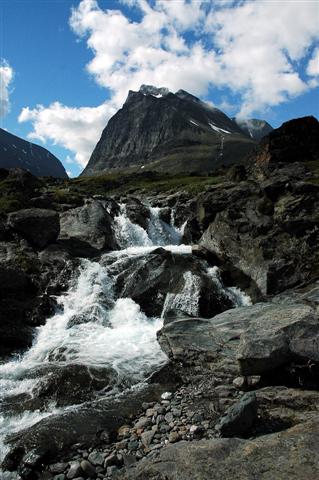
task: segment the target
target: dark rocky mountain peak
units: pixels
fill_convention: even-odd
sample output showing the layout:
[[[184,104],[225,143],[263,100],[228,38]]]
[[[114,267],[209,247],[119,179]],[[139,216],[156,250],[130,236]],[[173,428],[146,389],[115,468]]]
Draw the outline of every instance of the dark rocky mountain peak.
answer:
[[[60,178],[68,178],[67,174],[61,162],[51,153],[46,149],[14,135],[0,128],[0,168],[22,168],[30,172],[34,175],[39,177],[46,176],[50,176]]]
[[[203,102],[191,94],[183,90],[179,90],[175,93],[170,92],[167,88],[142,85],[138,92],[130,91],[126,101],[121,109],[110,119],[82,175],[90,175],[117,170],[145,169],[175,173],[188,172],[209,172],[220,166],[241,162],[254,147],[254,140],[247,137],[236,123],[221,111]]]
[[[245,134],[251,138],[258,141],[273,130],[273,127],[269,123],[264,120],[257,119],[253,118],[254,119],[233,118],[233,119]]]
[[[283,123],[281,127],[272,131],[260,141],[257,151],[256,160],[256,164],[260,166],[266,166],[269,164],[284,163],[303,162],[319,160],[319,122],[313,115],[295,119]]]

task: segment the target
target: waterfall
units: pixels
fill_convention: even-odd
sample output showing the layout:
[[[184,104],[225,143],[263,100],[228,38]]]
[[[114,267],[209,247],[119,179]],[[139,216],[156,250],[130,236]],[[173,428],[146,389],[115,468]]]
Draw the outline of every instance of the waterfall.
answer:
[[[6,363],[0,364],[0,406],[14,397],[33,394],[40,381],[44,382],[46,373],[38,367],[60,368],[69,364],[75,364],[96,367],[110,367],[117,372],[119,382],[123,379],[123,386],[139,383],[166,361],[166,357],[160,348],[156,338],[156,332],[161,328],[165,312],[174,307],[194,316],[198,315],[198,310],[200,287],[200,277],[187,270],[183,275],[183,287],[179,294],[167,293],[161,318],[149,318],[131,298],[117,298],[115,284],[117,276],[125,267],[125,262],[135,256],[146,255],[159,246],[174,253],[188,255],[192,250],[189,245],[180,245],[184,227],[175,228],[173,215],[171,224],[165,223],[161,218],[161,208],[151,206],[147,229],[135,224],[128,218],[125,205],[121,205],[119,213],[114,220],[116,238],[121,250],[108,253],[103,256],[100,262],[83,260],[70,283],[69,290],[58,298],[58,307],[56,313],[41,326],[36,329],[33,345],[25,354]],[[52,401],[40,410],[31,411],[27,409],[18,413],[0,413],[0,463],[8,448],[4,441],[6,436],[29,426],[54,413],[60,413],[75,406],[59,407]],[[227,288],[228,295],[239,305],[249,304],[250,299],[236,288]],[[210,270],[210,274],[223,289],[218,271],[215,267]],[[37,374],[30,375],[35,369],[39,370]]]
[[[247,306],[252,305],[251,298],[244,292],[237,287],[225,287],[222,282],[219,267],[215,266],[211,268],[208,268],[207,272],[220,289],[224,290],[229,299],[232,301],[235,306]]]
[[[200,288],[200,278],[188,271],[183,274],[184,284],[181,293],[175,294],[171,293],[167,293],[162,313],[162,317],[164,317],[166,312],[173,309],[178,309],[190,315],[197,316],[199,312],[198,313],[198,308]]]

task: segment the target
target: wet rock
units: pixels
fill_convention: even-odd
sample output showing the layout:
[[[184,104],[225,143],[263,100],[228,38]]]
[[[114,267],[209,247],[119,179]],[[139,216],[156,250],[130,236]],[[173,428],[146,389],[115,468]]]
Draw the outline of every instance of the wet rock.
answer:
[[[14,445],[4,459],[4,465],[10,470],[15,470],[21,462],[23,456],[31,450],[36,451],[40,449],[46,456],[47,461],[54,460],[61,450],[66,450],[76,443],[92,446],[101,443],[101,432],[106,432],[111,439],[116,437],[118,429],[140,410],[143,402],[158,400],[163,392],[167,390],[166,386],[148,385],[137,391],[129,393],[124,397],[112,401],[103,399],[91,404],[84,404],[75,410],[67,411],[60,415],[56,414],[45,418],[29,428],[11,435],[7,439],[8,443]]]
[[[190,255],[178,255],[165,250],[161,253],[151,255],[127,258],[126,265],[121,264],[121,270],[116,279],[116,289],[119,296],[132,298],[148,316],[160,316],[165,302],[167,310],[174,308],[187,310],[187,313],[194,314],[198,313],[204,317],[210,317],[233,306],[233,302],[208,273],[208,265],[201,260]],[[185,297],[191,293],[198,298],[194,303],[185,303]]]
[[[133,223],[137,224],[146,230],[147,230],[148,226],[148,222],[150,217],[150,210],[138,199],[133,197],[129,197],[125,204],[125,209],[127,216],[131,221]]]
[[[28,209],[19,210],[8,215],[8,224],[10,228],[17,232],[33,246],[40,249],[51,243],[55,242],[59,234],[60,228],[59,217],[58,213],[52,210],[32,208]]]
[[[117,374],[112,368],[90,367],[78,364],[69,364],[60,366],[50,365],[52,366],[37,367],[28,371],[28,378],[40,378],[32,393],[32,399],[28,401],[26,407],[32,410],[32,404],[35,408],[39,408],[39,401],[44,404],[53,400],[56,401],[57,406],[62,406],[80,403],[94,397],[94,393],[105,388],[109,388],[117,382]]]
[[[59,238],[59,242],[67,248],[72,255],[77,256],[93,256],[102,251],[112,250],[117,248],[116,242],[113,229],[113,221],[111,216],[99,201],[95,200],[87,200],[84,206],[69,210],[61,214],[60,218],[61,228]]]
[[[226,411],[226,415],[222,418],[217,428],[220,432],[221,436],[228,437],[236,436],[240,436],[247,433],[251,429],[257,418],[257,408],[258,408],[256,396],[255,392],[249,392],[244,395],[240,400],[240,401],[231,407]]]

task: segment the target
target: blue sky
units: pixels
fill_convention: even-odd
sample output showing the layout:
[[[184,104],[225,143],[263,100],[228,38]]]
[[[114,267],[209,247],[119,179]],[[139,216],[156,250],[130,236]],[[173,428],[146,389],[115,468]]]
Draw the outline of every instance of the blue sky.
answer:
[[[107,121],[124,102],[128,89],[137,89],[142,82],[168,87],[173,91],[182,88],[214,104],[230,115],[263,118],[276,127],[288,119],[311,114],[319,117],[319,95],[318,90],[319,68],[319,4],[317,0],[259,0],[255,1],[223,0],[209,2],[181,0],[81,0],[0,0],[0,22],[1,126],[11,132],[45,146],[60,158],[72,176],[80,174]]]

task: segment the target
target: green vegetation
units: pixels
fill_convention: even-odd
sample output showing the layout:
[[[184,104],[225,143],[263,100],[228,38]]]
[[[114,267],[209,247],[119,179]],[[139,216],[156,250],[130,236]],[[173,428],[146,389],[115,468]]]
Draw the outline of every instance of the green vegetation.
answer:
[[[145,174],[134,174],[126,175],[122,173],[107,174],[91,177],[80,177],[70,182],[70,190],[77,193],[98,194],[133,193],[143,192],[148,193],[152,192],[156,193],[182,190],[193,193],[198,193],[207,189],[207,187],[220,183],[224,180],[224,176],[220,173],[215,173],[214,176],[201,176],[193,175],[175,176],[145,172]]]
[[[303,162],[306,167],[312,172],[313,176],[308,182],[314,184],[319,185],[319,159],[317,160],[310,161],[306,162]]]

